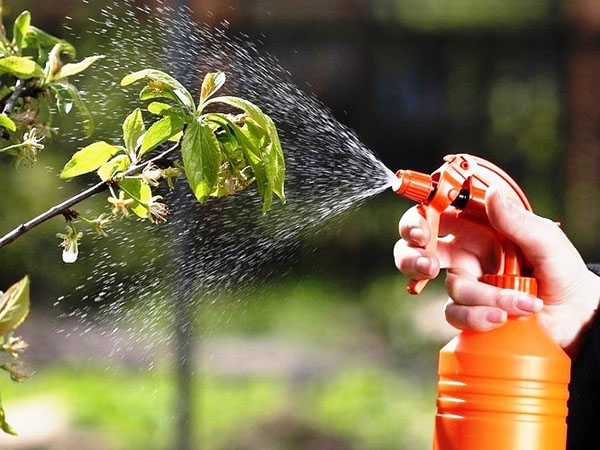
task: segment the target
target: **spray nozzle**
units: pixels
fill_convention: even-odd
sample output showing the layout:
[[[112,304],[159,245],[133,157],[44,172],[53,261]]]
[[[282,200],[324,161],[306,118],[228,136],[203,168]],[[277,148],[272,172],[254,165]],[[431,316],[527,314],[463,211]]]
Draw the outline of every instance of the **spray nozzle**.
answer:
[[[434,187],[431,175],[409,170],[399,170],[395,173],[399,182],[392,187],[396,193],[406,198],[414,201],[420,203],[426,202],[434,188]]]

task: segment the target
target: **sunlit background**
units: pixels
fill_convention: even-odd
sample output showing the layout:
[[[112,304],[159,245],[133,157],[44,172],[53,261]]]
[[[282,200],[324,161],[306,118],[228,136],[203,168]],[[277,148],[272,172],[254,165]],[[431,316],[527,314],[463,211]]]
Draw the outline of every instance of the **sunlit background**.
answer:
[[[346,216],[328,230],[303,243],[293,267],[263,289],[216,302],[191,313],[199,320],[187,349],[189,364],[177,364],[177,340],[155,342],[144,336],[144,305],[133,301],[130,308],[140,310],[140,320],[128,333],[139,333],[139,355],[135,348],[119,348],[107,336],[113,328],[81,330],[80,308],[95,309],[85,295],[86,264],[62,265],[56,235],[64,226],[56,218],[0,251],[0,286],[6,287],[28,272],[33,279],[32,314],[20,332],[31,345],[25,356],[32,378],[16,386],[6,377],[0,387],[8,418],[21,437],[0,436],[2,449],[355,450],[429,449],[434,415],[437,349],[454,334],[443,319],[444,295],[441,282],[430,286],[421,298],[409,298],[404,291],[406,280],[395,272],[390,252],[397,237],[397,220],[409,204],[386,192]],[[318,97],[342,123],[350,126],[387,166],[432,172],[445,154],[463,150],[490,159],[506,169],[528,193],[537,212],[560,222],[587,260],[599,260],[600,128],[600,4],[594,0],[479,0],[163,0],[166,5],[190,7],[197,21],[215,26],[227,21],[227,34],[258,43],[260,52],[275,55],[301,89]],[[76,149],[71,139],[57,139],[47,145],[36,166],[15,171],[9,158],[1,159],[0,235],[84,186],[60,183],[56,174]],[[37,27],[75,41],[81,56],[95,54],[100,41],[112,38],[86,32],[96,28],[105,0],[5,0],[8,25],[22,9],[30,9]],[[97,133],[116,133],[120,118],[90,101],[89,108],[106,126]],[[84,74],[78,81],[84,91],[94,91],[94,82]],[[155,345],[152,364],[140,355]],[[155,7],[158,2],[138,0],[137,7]],[[72,119],[61,119],[58,125],[73,130]],[[165,319],[164,334],[170,333],[171,322]],[[133,257],[128,270],[139,270]],[[56,302],[69,293],[68,301]]]

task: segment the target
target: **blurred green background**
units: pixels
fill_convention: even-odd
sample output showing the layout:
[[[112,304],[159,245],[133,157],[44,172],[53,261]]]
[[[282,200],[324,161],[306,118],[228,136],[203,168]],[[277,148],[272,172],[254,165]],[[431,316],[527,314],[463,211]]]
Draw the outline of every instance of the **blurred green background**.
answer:
[[[86,307],[86,288],[79,285],[91,267],[84,262],[69,267],[61,263],[55,233],[63,229],[58,219],[42,226],[0,252],[0,286],[7,286],[26,272],[34,278],[33,312],[21,333],[32,346],[25,355],[33,377],[19,386],[5,379],[0,388],[9,419],[22,435],[17,438],[0,436],[1,449],[128,449],[353,450],[429,449],[434,415],[437,349],[455,333],[443,320],[444,295],[441,282],[429,287],[423,298],[411,299],[404,292],[405,280],[395,272],[391,257],[398,218],[407,206],[388,192],[369,202],[305,245],[292,272],[266,288],[202,307],[196,313],[199,324],[192,348],[191,382],[188,387],[174,356],[173,342],[142,337],[147,322],[143,304],[129,307],[139,333],[138,346],[118,347],[108,338],[110,323],[83,336],[73,310]],[[189,6],[198,21],[215,25],[227,19],[229,34],[244,33],[278,58],[301,88],[314,93],[391,168],[405,167],[431,172],[447,152],[467,151],[499,163],[522,185],[538,212],[559,221],[588,261],[600,255],[598,194],[600,189],[600,10],[594,1],[520,0],[164,0],[164,4]],[[35,167],[14,171],[8,158],[1,160],[0,230],[5,231],[78,190],[82,185],[58,183],[57,172],[76,149],[71,138],[58,138],[49,144]],[[75,0],[5,0],[9,24],[22,9],[31,9],[36,26],[61,36],[78,35],[80,55],[96,53],[101,37],[86,32],[106,2]],[[105,125],[98,133],[113,133],[119,119],[90,100],[90,109]],[[78,85],[93,92],[94,79],[84,75]],[[149,346],[156,355],[150,366],[141,356]],[[187,404],[193,407],[183,423],[178,408]],[[151,326],[168,336],[168,321]],[[158,2],[138,0],[136,6],[157,6]],[[73,294],[69,302],[54,303],[64,294]],[[70,119],[62,119],[60,127],[74,129]],[[137,270],[133,259],[126,270]]]

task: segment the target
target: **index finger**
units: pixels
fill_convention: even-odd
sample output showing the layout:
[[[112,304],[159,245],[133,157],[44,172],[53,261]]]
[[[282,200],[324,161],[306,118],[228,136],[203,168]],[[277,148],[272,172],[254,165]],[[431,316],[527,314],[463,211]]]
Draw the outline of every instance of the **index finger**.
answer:
[[[427,222],[423,216],[417,211],[417,207],[411,207],[401,218],[399,224],[399,233],[402,238],[411,245],[417,247],[425,247],[429,242],[431,238],[431,231]]]

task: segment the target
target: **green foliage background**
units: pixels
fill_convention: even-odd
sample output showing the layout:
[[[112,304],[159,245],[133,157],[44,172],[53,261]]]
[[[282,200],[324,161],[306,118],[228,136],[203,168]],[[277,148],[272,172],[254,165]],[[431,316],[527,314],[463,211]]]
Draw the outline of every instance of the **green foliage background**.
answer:
[[[569,48],[567,18],[561,2],[552,0],[512,1],[378,0],[374,2],[293,2],[257,1],[252,8],[230,2],[198,1],[188,2],[198,18],[214,24],[224,17],[231,21],[229,33],[245,32],[279,58],[301,87],[314,92],[392,168],[412,168],[429,172],[437,168],[443,155],[456,150],[472,152],[499,163],[518,180],[540,213],[559,221],[567,210],[566,193],[570,186],[565,174],[568,161],[567,63]],[[408,298],[403,291],[405,280],[396,275],[391,258],[398,218],[408,205],[387,192],[346,217],[339,225],[307,242],[292,273],[264,292],[249,292],[241,299],[224,300],[198,311],[200,361],[194,381],[194,403],[199,407],[194,422],[194,442],[202,449],[303,449],[316,440],[325,438],[336,449],[429,449],[434,409],[436,351],[447,338],[423,331],[418,316],[435,331],[444,324],[425,307],[441,308],[442,285],[428,286],[429,298]],[[105,449],[168,449],[173,440],[174,368],[168,347],[161,365],[151,372],[95,357],[51,364],[32,361],[35,376],[25,385],[8,386],[4,398],[9,414],[27,401],[50,392],[72,408],[70,430],[98,431]],[[26,273],[33,275],[34,314],[52,318],[80,304],[52,305],[57,297],[73,291],[81,299],[86,293],[75,289],[90,269],[85,262],[70,267],[60,264],[54,222],[42,226],[0,252],[1,283],[4,287]],[[54,190],[59,172],[74,150],[70,138],[58,137],[49,144],[35,168],[13,171],[8,160],[0,159],[2,182],[0,201],[0,230],[5,230],[77,191],[82,185],[69,182]],[[209,362],[222,356],[213,344],[234,341],[255,345],[282,342],[306,365],[306,371],[274,372],[265,367],[252,373],[219,371]],[[40,27],[60,35],[63,16],[70,16],[73,33],[84,36],[77,44],[81,55],[94,54],[99,42],[110,37],[89,35],[87,17],[96,17],[104,2],[61,1],[54,5],[34,0],[22,0],[17,7],[34,9]],[[92,114],[101,119],[96,136],[114,135],[122,119],[111,115],[112,108],[121,107],[126,97],[111,96],[106,108],[88,102]],[[575,232],[570,234],[588,260],[593,260],[600,247]],[[83,75],[78,86],[91,92],[98,79]],[[128,252],[110,242],[108,250],[118,260]],[[335,367],[318,368],[321,349]],[[132,274],[140,269],[133,258],[122,271]],[[66,118],[59,126],[84,134]],[[139,327],[147,319],[139,305]],[[97,210],[104,198],[88,203]],[[568,231],[577,229],[568,222],[563,225]]]

